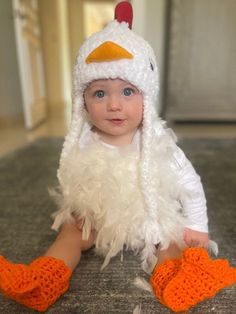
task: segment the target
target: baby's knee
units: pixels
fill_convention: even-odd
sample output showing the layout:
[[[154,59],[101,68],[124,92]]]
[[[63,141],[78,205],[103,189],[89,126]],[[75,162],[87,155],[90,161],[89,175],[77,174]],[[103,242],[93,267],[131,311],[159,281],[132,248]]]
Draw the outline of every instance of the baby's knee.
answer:
[[[67,223],[63,224],[59,237],[65,238],[69,241],[71,245],[79,246],[82,251],[85,251],[89,249],[94,245],[96,237],[96,235],[95,231],[92,230],[88,238],[89,239],[83,239],[82,236],[82,231],[79,226],[80,225],[78,222],[75,222],[71,223]]]
[[[64,240],[64,241],[68,240],[71,244],[80,244],[82,240],[82,231],[78,229],[75,223],[64,223],[62,226],[58,235],[58,239]]]
[[[79,217],[74,216],[75,221],[75,225],[77,229],[81,232],[81,250],[84,251],[85,251],[91,248],[95,243],[96,238],[96,234],[95,230],[91,230],[90,234],[88,238],[89,239],[83,239],[82,234],[82,232],[84,224],[84,219],[80,219]]]
[[[88,239],[84,240],[82,240],[81,246],[81,250],[84,251],[88,250],[92,247],[94,246],[96,238],[96,233],[93,229],[90,234]]]

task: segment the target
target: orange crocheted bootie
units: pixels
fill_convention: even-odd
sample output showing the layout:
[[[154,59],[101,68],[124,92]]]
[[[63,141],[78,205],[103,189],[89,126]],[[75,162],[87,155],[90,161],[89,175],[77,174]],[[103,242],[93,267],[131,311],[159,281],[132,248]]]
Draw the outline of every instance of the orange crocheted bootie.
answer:
[[[209,257],[207,251],[202,248],[188,248],[183,253],[180,268],[176,276],[171,279],[164,289],[162,297],[164,303],[175,312],[185,311],[200,302],[215,295],[220,289],[231,285],[236,282],[236,268],[230,267],[228,261],[219,259],[213,260]]]
[[[160,302],[164,304],[163,297],[163,292],[166,286],[170,281],[170,280],[176,276],[180,268],[181,261],[178,259],[173,259],[171,260],[167,260],[161,264],[156,266],[150,279],[150,282],[152,286],[154,294]]]
[[[0,256],[0,291],[7,297],[38,311],[44,311],[58,299],[69,287],[69,281],[72,272],[70,268],[66,266],[63,261],[55,258],[46,256],[40,257],[33,261],[30,265],[14,264],[8,261],[2,256]]]

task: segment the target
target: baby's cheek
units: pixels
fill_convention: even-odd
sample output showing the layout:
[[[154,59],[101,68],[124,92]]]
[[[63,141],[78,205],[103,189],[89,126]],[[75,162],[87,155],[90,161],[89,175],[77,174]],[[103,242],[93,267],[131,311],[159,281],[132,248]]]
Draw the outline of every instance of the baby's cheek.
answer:
[[[133,113],[133,120],[138,124],[140,124],[142,122],[143,116],[142,111],[138,110],[137,111]]]

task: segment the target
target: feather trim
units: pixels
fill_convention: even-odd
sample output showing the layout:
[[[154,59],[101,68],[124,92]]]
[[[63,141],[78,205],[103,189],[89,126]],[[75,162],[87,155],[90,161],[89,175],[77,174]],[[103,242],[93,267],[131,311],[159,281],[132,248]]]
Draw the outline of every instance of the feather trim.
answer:
[[[156,244],[160,243],[164,249],[173,241],[181,243],[182,239],[182,232],[186,221],[181,212],[181,205],[177,200],[180,193],[184,193],[177,184],[173,154],[173,141],[167,141],[168,138],[163,138],[154,146],[152,159],[156,163],[151,163],[153,182],[149,183],[155,187],[157,192],[156,211],[151,215],[146,206],[140,184],[140,161],[139,152],[131,146],[119,148],[112,148],[104,146],[96,137],[94,142],[82,150],[77,146],[72,150],[66,161],[60,169],[59,175],[60,179],[60,187],[53,194],[60,208],[54,215],[55,220],[52,227],[57,230],[63,223],[77,218],[83,220],[83,239],[87,239],[92,229],[96,230],[97,234],[96,243],[96,252],[106,257],[101,269],[107,266],[111,258],[118,254],[124,247],[140,254],[143,269],[150,274],[156,262]]]

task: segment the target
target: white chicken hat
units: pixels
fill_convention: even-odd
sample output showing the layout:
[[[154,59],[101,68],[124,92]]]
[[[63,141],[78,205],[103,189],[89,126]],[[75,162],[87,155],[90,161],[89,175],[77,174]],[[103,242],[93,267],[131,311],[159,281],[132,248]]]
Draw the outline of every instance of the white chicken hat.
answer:
[[[81,47],[77,56],[73,74],[73,86],[72,95],[73,107],[72,120],[68,135],[65,140],[61,156],[58,178],[60,183],[60,170],[66,162],[67,158],[80,139],[83,133],[90,126],[83,96],[85,89],[92,81],[100,79],[114,79],[118,78],[127,81],[136,86],[143,96],[143,116],[141,138],[140,173],[140,183],[146,205],[146,209],[149,213],[149,220],[146,225],[147,231],[143,230],[144,234],[148,234],[152,237],[150,230],[156,230],[151,233],[159,236],[159,242],[164,235],[161,229],[158,231],[154,225],[158,218],[157,216],[161,209],[166,210],[168,204],[161,206],[157,211],[158,203],[157,188],[154,184],[152,169],[156,162],[152,160],[152,149],[158,145],[153,142],[154,138],[158,138],[158,134],[163,132],[164,128],[161,119],[159,119],[155,110],[159,86],[158,71],[154,53],[152,48],[146,41],[131,30],[132,20],[132,7],[130,3],[125,1],[118,4],[115,9],[115,20],[110,22],[103,30],[94,34],[87,39]],[[167,142],[165,139],[165,150],[168,145],[168,139],[172,146],[174,141],[168,137]],[[153,239],[149,239],[148,243],[158,243]],[[173,224],[170,217],[169,224]],[[163,198],[158,200],[163,202]],[[166,229],[171,231],[171,227]],[[161,143],[158,144],[161,148]]]
[[[95,80],[102,79],[114,79],[118,78],[129,82],[138,88],[143,96],[143,131],[144,135],[143,140],[143,145],[145,148],[151,133],[152,120],[156,118],[155,108],[159,84],[157,67],[154,53],[150,45],[144,39],[137,35],[131,30],[132,18],[132,5],[128,2],[120,2],[115,9],[115,20],[109,23],[102,31],[95,33],[86,40],[80,49],[75,64],[73,74],[73,85],[72,96],[73,108],[72,121],[68,136],[67,135],[62,154],[62,161],[69,152],[71,148],[80,137],[86,124],[88,124],[87,113],[85,107],[83,93],[88,84]]]

